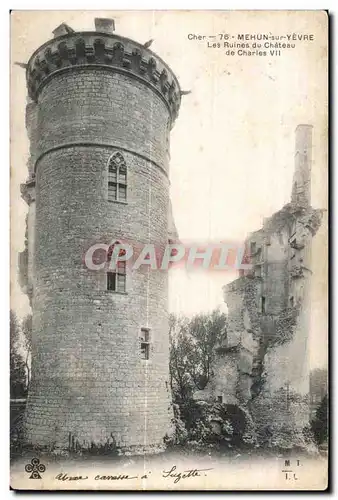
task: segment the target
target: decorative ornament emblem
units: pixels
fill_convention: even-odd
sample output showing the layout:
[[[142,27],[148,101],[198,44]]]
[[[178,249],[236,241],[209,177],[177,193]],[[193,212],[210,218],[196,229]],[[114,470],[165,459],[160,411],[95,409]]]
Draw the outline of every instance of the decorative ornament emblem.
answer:
[[[31,463],[26,465],[25,467],[25,471],[30,474],[31,474],[29,478],[30,479],[42,479],[40,473],[41,473],[45,472],[46,468],[44,464],[40,464],[40,460],[37,458],[32,458]]]

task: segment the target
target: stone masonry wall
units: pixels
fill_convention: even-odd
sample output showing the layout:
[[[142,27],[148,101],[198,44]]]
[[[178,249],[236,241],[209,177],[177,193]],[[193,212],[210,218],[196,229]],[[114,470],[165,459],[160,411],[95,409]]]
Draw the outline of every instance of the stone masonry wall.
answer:
[[[214,374],[204,391],[197,391],[196,398],[215,402],[221,394],[225,405],[234,404],[249,411],[252,416],[259,443],[263,445],[284,447],[305,446],[303,431],[309,420],[308,395],[309,389],[308,346],[310,302],[311,256],[312,238],[320,225],[321,211],[289,204],[265,221],[264,227],[251,235],[246,242],[248,248],[254,248],[254,254],[250,257],[253,267],[239,278],[224,287],[225,299],[228,306],[228,321],[227,338],[223,346],[216,351],[216,360],[213,367]]]
[[[81,445],[92,442],[103,443],[112,436],[120,447],[161,445],[165,434],[169,431],[171,414],[168,377],[167,273],[142,267],[136,271],[127,270],[126,294],[106,291],[106,271],[88,271],[83,264],[84,252],[96,242],[111,243],[116,240],[143,243],[152,243],[162,250],[167,242],[169,197],[167,138],[168,110],[161,99],[149,88],[131,77],[99,69],[79,69],[56,75],[42,89],[38,102],[38,138],[36,176],[35,287],[33,310],[32,378],[26,413],[27,441],[37,444],[67,446],[70,432]],[[115,150],[122,152],[128,168],[127,203],[107,202],[108,159]],[[151,334],[151,352],[149,361],[141,360],[139,338],[141,327],[149,327]]]

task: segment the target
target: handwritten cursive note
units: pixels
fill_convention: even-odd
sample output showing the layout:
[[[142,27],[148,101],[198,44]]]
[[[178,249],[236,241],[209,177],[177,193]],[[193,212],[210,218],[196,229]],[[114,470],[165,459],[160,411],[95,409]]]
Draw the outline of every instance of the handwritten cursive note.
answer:
[[[191,478],[206,476],[206,472],[212,470],[212,468],[200,469],[191,469],[180,471],[177,468],[175,464],[168,470],[162,470],[162,478],[173,480],[173,483],[176,484],[181,480]],[[134,480],[139,479],[143,480],[148,478],[152,472],[145,473],[139,475],[135,475],[131,476],[127,474],[113,473],[105,475],[101,474],[97,474],[92,478],[96,481],[113,481]],[[69,476],[67,472],[63,472],[56,475],[55,478],[60,481],[82,481],[90,479],[88,476],[74,475],[75,476],[70,475]]]
[[[202,472],[206,476],[205,472],[208,471],[212,470],[212,468],[202,469],[191,469],[185,470],[181,472],[177,471],[177,468],[174,464],[171,469],[167,471],[163,471],[162,473],[162,477],[165,478],[169,478],[173,479],[175,484],[179,482],[181,479],[185,479],[190,478],[199,477],[203,475]]]

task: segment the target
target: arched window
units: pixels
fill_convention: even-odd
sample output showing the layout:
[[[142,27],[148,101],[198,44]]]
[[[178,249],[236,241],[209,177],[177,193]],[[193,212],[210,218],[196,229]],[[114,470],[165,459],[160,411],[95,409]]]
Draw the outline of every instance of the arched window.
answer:
[[[123,156],[120,152],[115,152],[110,158],[108,162],[108,201],[119,201],[126,202],[127,198],[127,168],[126,163]]]

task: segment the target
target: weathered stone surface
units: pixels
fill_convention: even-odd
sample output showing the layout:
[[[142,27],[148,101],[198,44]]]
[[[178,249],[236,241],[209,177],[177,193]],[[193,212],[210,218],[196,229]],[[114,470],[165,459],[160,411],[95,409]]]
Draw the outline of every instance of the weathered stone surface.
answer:
[[[28,84],[36,102],[34,106],[34,137],[31,141],[31,159],[34,159],[36,188],[34,219],[29,229],[29,240],[34,244],[30,251],[34,261],[32,376],[25,418],[26,437],[29,443],[63,448],[68,446],[70,439],[83,447],[91,443],[104,444],[113,439],[117,446],[129,449],[134,446],[144,449],[161,448],[165,434],[170,431],[171,399],[168,387],[169,348],[167,316],[167,271],[150,271],[147,265],[133,271],[127,267],[126,293],[114,293],[106,290],[106,271],[88,271],[83,262],[85,252],[92,245],[99,242],[110,244],[118,240],[140,245],[152,242],[162,252],[168,240],[169,190],[168,170],[169,164],[168,138],[174,105],[153,88],[156,84],[148,84],[125,71],[115,72],[97,59],[95,65],[90,65],[88,60],[77,59],[78,64],[63,72],[57,72],[58,56],[47,51],[47,60],[50,70],[46,80],[39,73],[42,69],[39,49],[30,61]],[[127,203],[108,202],[108,160],[116,150],[122,154],[127,166]],[[142,327],[150,328],[151,345],[149,362],[141,359],[139,335]],[[78,34],[69,34],[66,38],[70,48]],[[53,51],[55,40],[47,46]],[[114,35],[114,43],[120,38]]]
[[[269,218],[264,219],[263,229],[250,234],[246,241],[252,269],[248,271],[243,271],[238,279],[224,287],[224,294],[229,310],[227,341],[227,349],[219,350],[214,368],[214,376],[205,389],[209,401],[216,400],[219,394],[226,394],[225,403],[231,400],[246,407],[252,416],[259,442],[268,446],[292,447],[304,445],[303,429],[309,421],[308,395],[309,390],[308,346],[310,303],[311,255],[312,238],[321,224],[322,211],[313,209],[310,205],[311,153],[312,126],[300,125],[296,130],[295,174],[291,202]],[[197,397],[204,397],[199,391]]]
[[[47,42],[37,49],[31,57],[28,63],[27,74],[27,84],[30,98],[36,102],[43,87],[57,75],[76,72],[80,69],[104,69],[111,74],[124,74],[130,79],[141,82],[145,86],[151,89],[162,101],[167,107],[173,122],[177,116],[180,105],[181,97],[180,86],[174,74],[161,58],[144,46],[130,39],[106,32],[86,32],[76,33],[63,23],[57,29],[57,34],[56,38]]]

